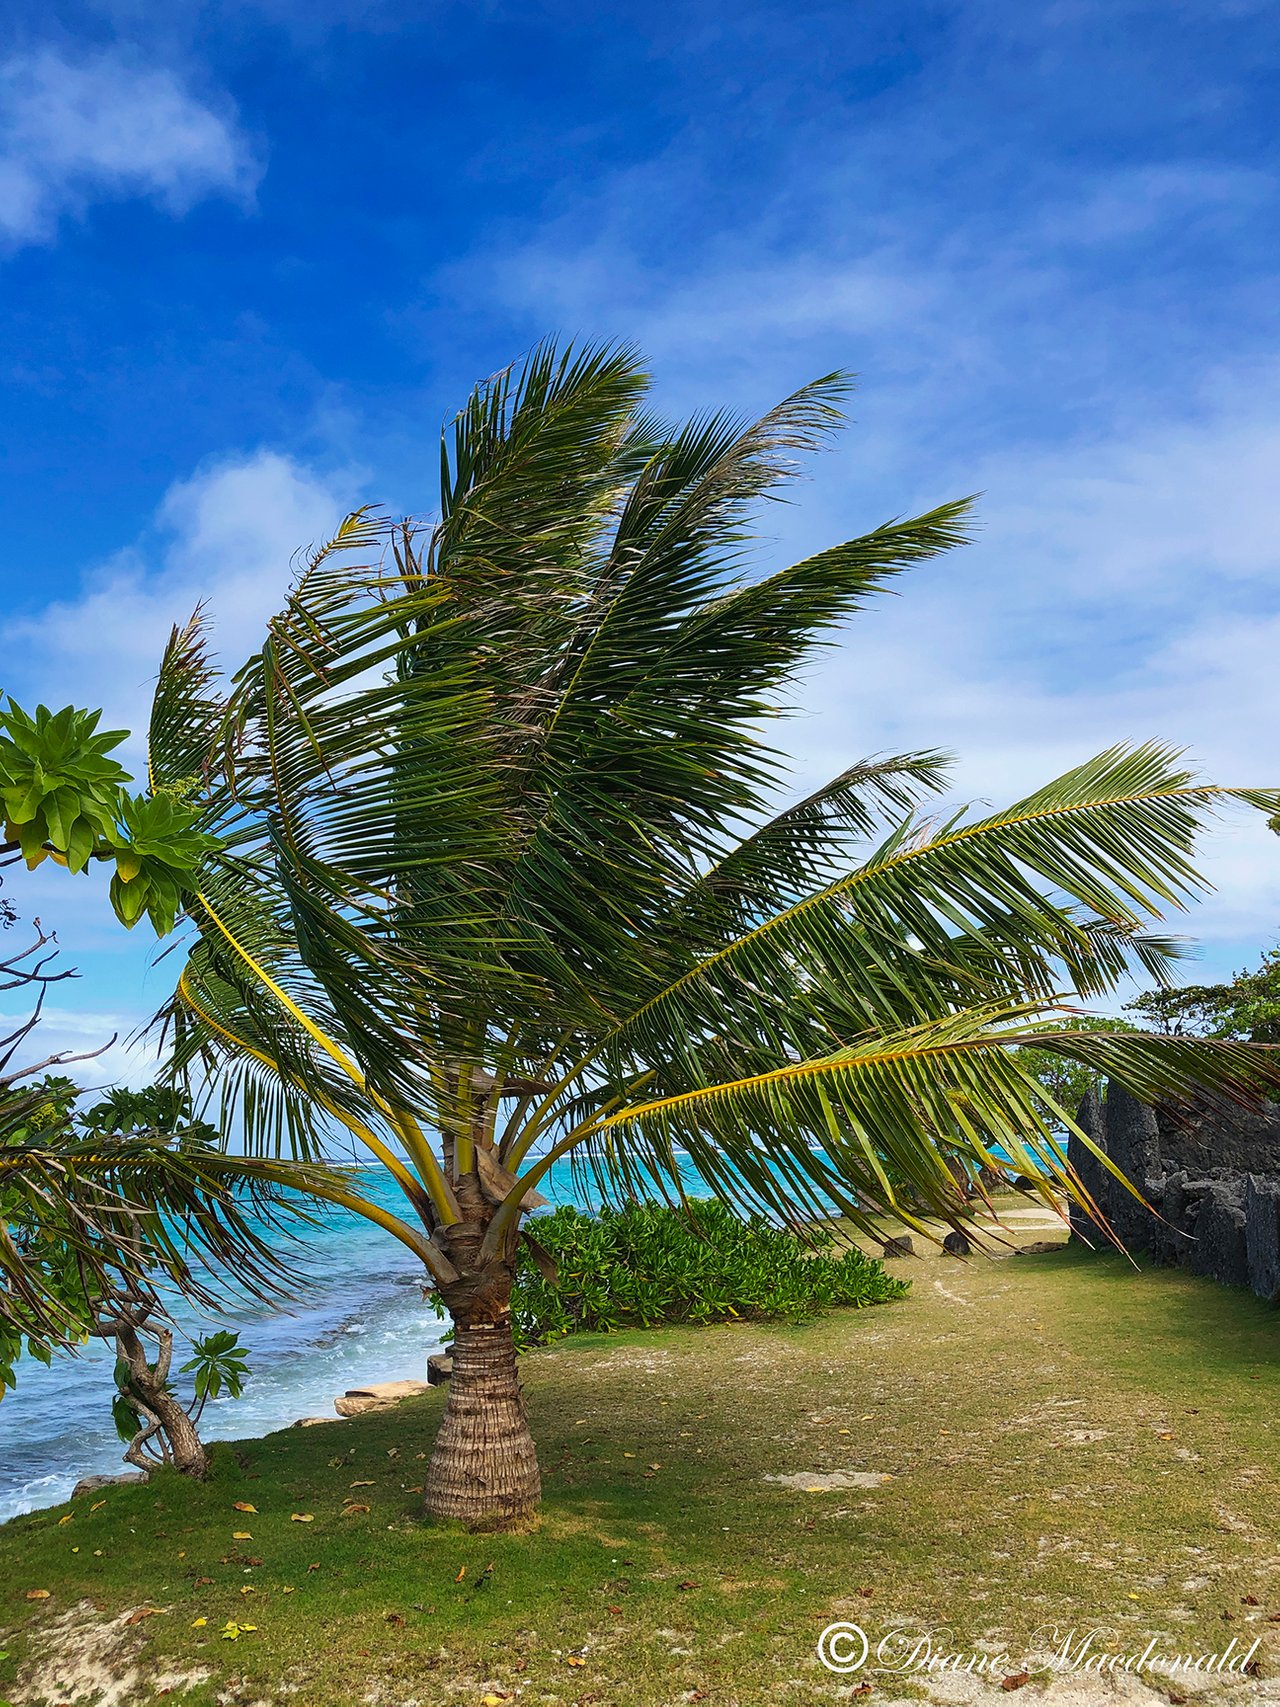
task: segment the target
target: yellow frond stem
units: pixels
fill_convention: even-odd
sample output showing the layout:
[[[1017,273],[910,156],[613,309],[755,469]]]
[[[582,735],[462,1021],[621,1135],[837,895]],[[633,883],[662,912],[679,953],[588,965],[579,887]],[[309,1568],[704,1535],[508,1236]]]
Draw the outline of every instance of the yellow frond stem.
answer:
[[[392,1112],[379,1096],[371,1090],[360,1068],[299,1006],[239,942],[203,894],[197,894],[197,898],[224,937],[257,979],[269,990],[312,1040],[320,1046],[362,1092],[368,1095],[385,1113],[403,1139],[406,1134],[402,1125],[403,1111]],[[447,1224],[459,1219],[457,1207],[440,1168],[423,1135],[414,1122],[418,1140],[405,1144],[424,1173],[424,1184],[438,1213]]]

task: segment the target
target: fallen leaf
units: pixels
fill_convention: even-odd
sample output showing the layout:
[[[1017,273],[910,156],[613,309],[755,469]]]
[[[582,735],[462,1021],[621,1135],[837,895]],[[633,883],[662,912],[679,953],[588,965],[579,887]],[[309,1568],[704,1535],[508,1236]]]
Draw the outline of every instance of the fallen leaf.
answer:
[[[377,1484],[372,1480],[357,1480],[349,1484],[352,1488],[367,1487],[375,1486]]]
[[[252,1532],[233,1532],[231,1538],[235,1540],[253,1539]]]
[[[455,1583],[461,1582],[466,1575],[467,1567],[465,1563],[460,1569],[454,1579]]]
[[[252,1585],[242,1585],[239,1590],[242,1595],[248,1595],[256,1592],[256,1588]]]
[[[853,1694],[853,1699],[863,1699],[872,1693],[873,1686],[868,1683],[863,1683],[854,1689]]]
[[[629,1452],[623,1451],[623,1458],[635,1458],[636,1454],[633,1452]]]
[[[158,1615],[160,1609],[152,1607],[145,1606],[136,1609],[127,1616],[122,1622],[127,1626],[132,1626],[140,1624],[150,1617]]]
[[[58,1526],[63,1526],[73,1521],[75,1513],[69,1513],[58,1520]]]
[[[868,1599],[872,1597],[874,1593],[873,1588],[868,1586],[858,1588],[857,1592],[860,1596]]]
[[[584,1667],[587,1663],[585,1659],[574,1655],[567,1655],[566,1662],[571,1666],[580,1667]]]
[[[208,1622],[207,1617],[201,1616],[192,1621],[191,1628],[201,1628],[206,1626]]]
[[[286,1585],[282,1587],[281,1592],[287,1594],[295,1592],[295,1588],[291,1585]]]
[[[104,1499],[92,1504],[89,1509],[92,1512],[99,1510],[108,1502]]]
[[[306,1513],[298,1513],[296,1512],[291,1514],[291,1521],[303,1523],[308,1523],[314,1521],[314,1514]]]
[[[244,1513],[248,1513],[257,1514],[257,1507],[250,1502],[234,1502],[232,1509]]]
[[[25,1598],[28,1600],[43,1600],[51,1597],[51,1591],[44,1589],[32,1589],[27,1591]]]
[[[368,1513],[372,1508],[368,1505],[349,1501],[344,1503],[343,1511],[343,1515],[353,1515],[357,1514]]]
[[[318,1563],[312,1563],[307,1566],[307,1574],[321,1570],[321,1565]]]
[[[399,1628],[407,1626],[405,1617],[397,1612],[388,1612],[385,1616],[384,1620],[388,1626]]]
[[[513,1698],[510,1693],[489,1692],[482,1699],[482,1707],[501,1707],[502,1703]]]
[[[186,1557],[186,1550],[179,1550],[176,1555],[179,1560]]]
[[[686,1591],[691,1590],[699,1586],[697,1582],[693,1580],[683,1580],[678,1584],[678,1588],[682,1591]]]
[[[1011,1691],[1021,1688],[1031,1680],[1031,1674],[1026,1670],[1003,1678],[1000,1688],[1005,1691]]]
[[[617,1616],[622,1615],[624,1608],[620,1605],[609,1605],[606,1610],[611,1614]]]
[[[1260,1603],[1256,1597],[1250,1594],[1241,1597],[1241,1604],[1257,1607]]]
[[[1158,1439],[1167,1441],[1174,1439],[1176,1435],[1171,1431],[1163,1431],[1158,1434]]]

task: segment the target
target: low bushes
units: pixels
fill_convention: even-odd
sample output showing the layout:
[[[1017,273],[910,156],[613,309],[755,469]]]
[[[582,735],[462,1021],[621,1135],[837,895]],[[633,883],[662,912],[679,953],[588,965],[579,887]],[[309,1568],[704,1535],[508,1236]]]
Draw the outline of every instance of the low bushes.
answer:
[[[566,1205],[529,1223],[530,1234],[555,1264],[555,1275],[524,1246],[512,1305],[517,1334],[522,1345],[538,1344],[580,1331],[601,1332],[673,1322],[701,1324],[737,1319],[803,1321],[832,1306],[858,1306],[900,1299],[908,1287],[855,1247],[837,1251],[830,1235],[804,1246],[795,1236],[760,1219],[741,1220],[717,1201],[699,1201],[684,1212],[650,1204],[633,1204],[591,1215]]]

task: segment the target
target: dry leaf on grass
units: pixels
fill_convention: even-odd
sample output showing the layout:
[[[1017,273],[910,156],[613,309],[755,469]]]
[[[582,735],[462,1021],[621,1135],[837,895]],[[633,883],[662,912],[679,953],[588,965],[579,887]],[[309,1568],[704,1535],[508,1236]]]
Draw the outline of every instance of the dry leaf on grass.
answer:
[[[122,1622],[127,1626],[132,1626],[140,1624],[150,1617],[159,1615],[160,1609],[148,1606],[138,1608],[126,1616]]]
[[[1012,1691],[1022,1687],[1031,1681],[1031,1674],[1026,1670],[1003,1678],[1000,1686],[1003,1691]]]
[[[257,1509],[255,1505],[248,1502],[238,1501],[233,1503],[232,1509],[244,1513],[248,1513],[257,1514]]]
[[[253,1539],[252,1532],[233,1532],[231,1538],[235,1540]]]
[[[296,1512],[291,1514],[291,1522],[309,1523],[315,1520],[313,1514],[307,1513],[298,1513]]]
[[[39,1600],[46,1599],[51,1597],[51,1591],[44,1589],[31,1589],[26,1592],[26,1600]]]

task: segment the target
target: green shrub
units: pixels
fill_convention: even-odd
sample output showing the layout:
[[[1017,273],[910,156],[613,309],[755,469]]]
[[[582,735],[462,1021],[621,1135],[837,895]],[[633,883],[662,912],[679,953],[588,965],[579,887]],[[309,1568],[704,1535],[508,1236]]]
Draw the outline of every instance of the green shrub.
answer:
[[[833,1306],[860,1306],[901,1298],[908,1287],[855,1247],[835,1252],[835,1239],[821,1233],[806,1246],[790,1233],[760,1219],[742,1220],[717,1201],[699,1201],[684,1212],[642,1202],[590,1215],[567,1205],[529,1223],[529,1232],[557,1266],[554,1282],[544,1275],[523,1243],[512,1310],[518,1343],[529,1346],[581,1331],[602,1332],[674,1322],[704,1324],[735,1319],[804,1321]]]

